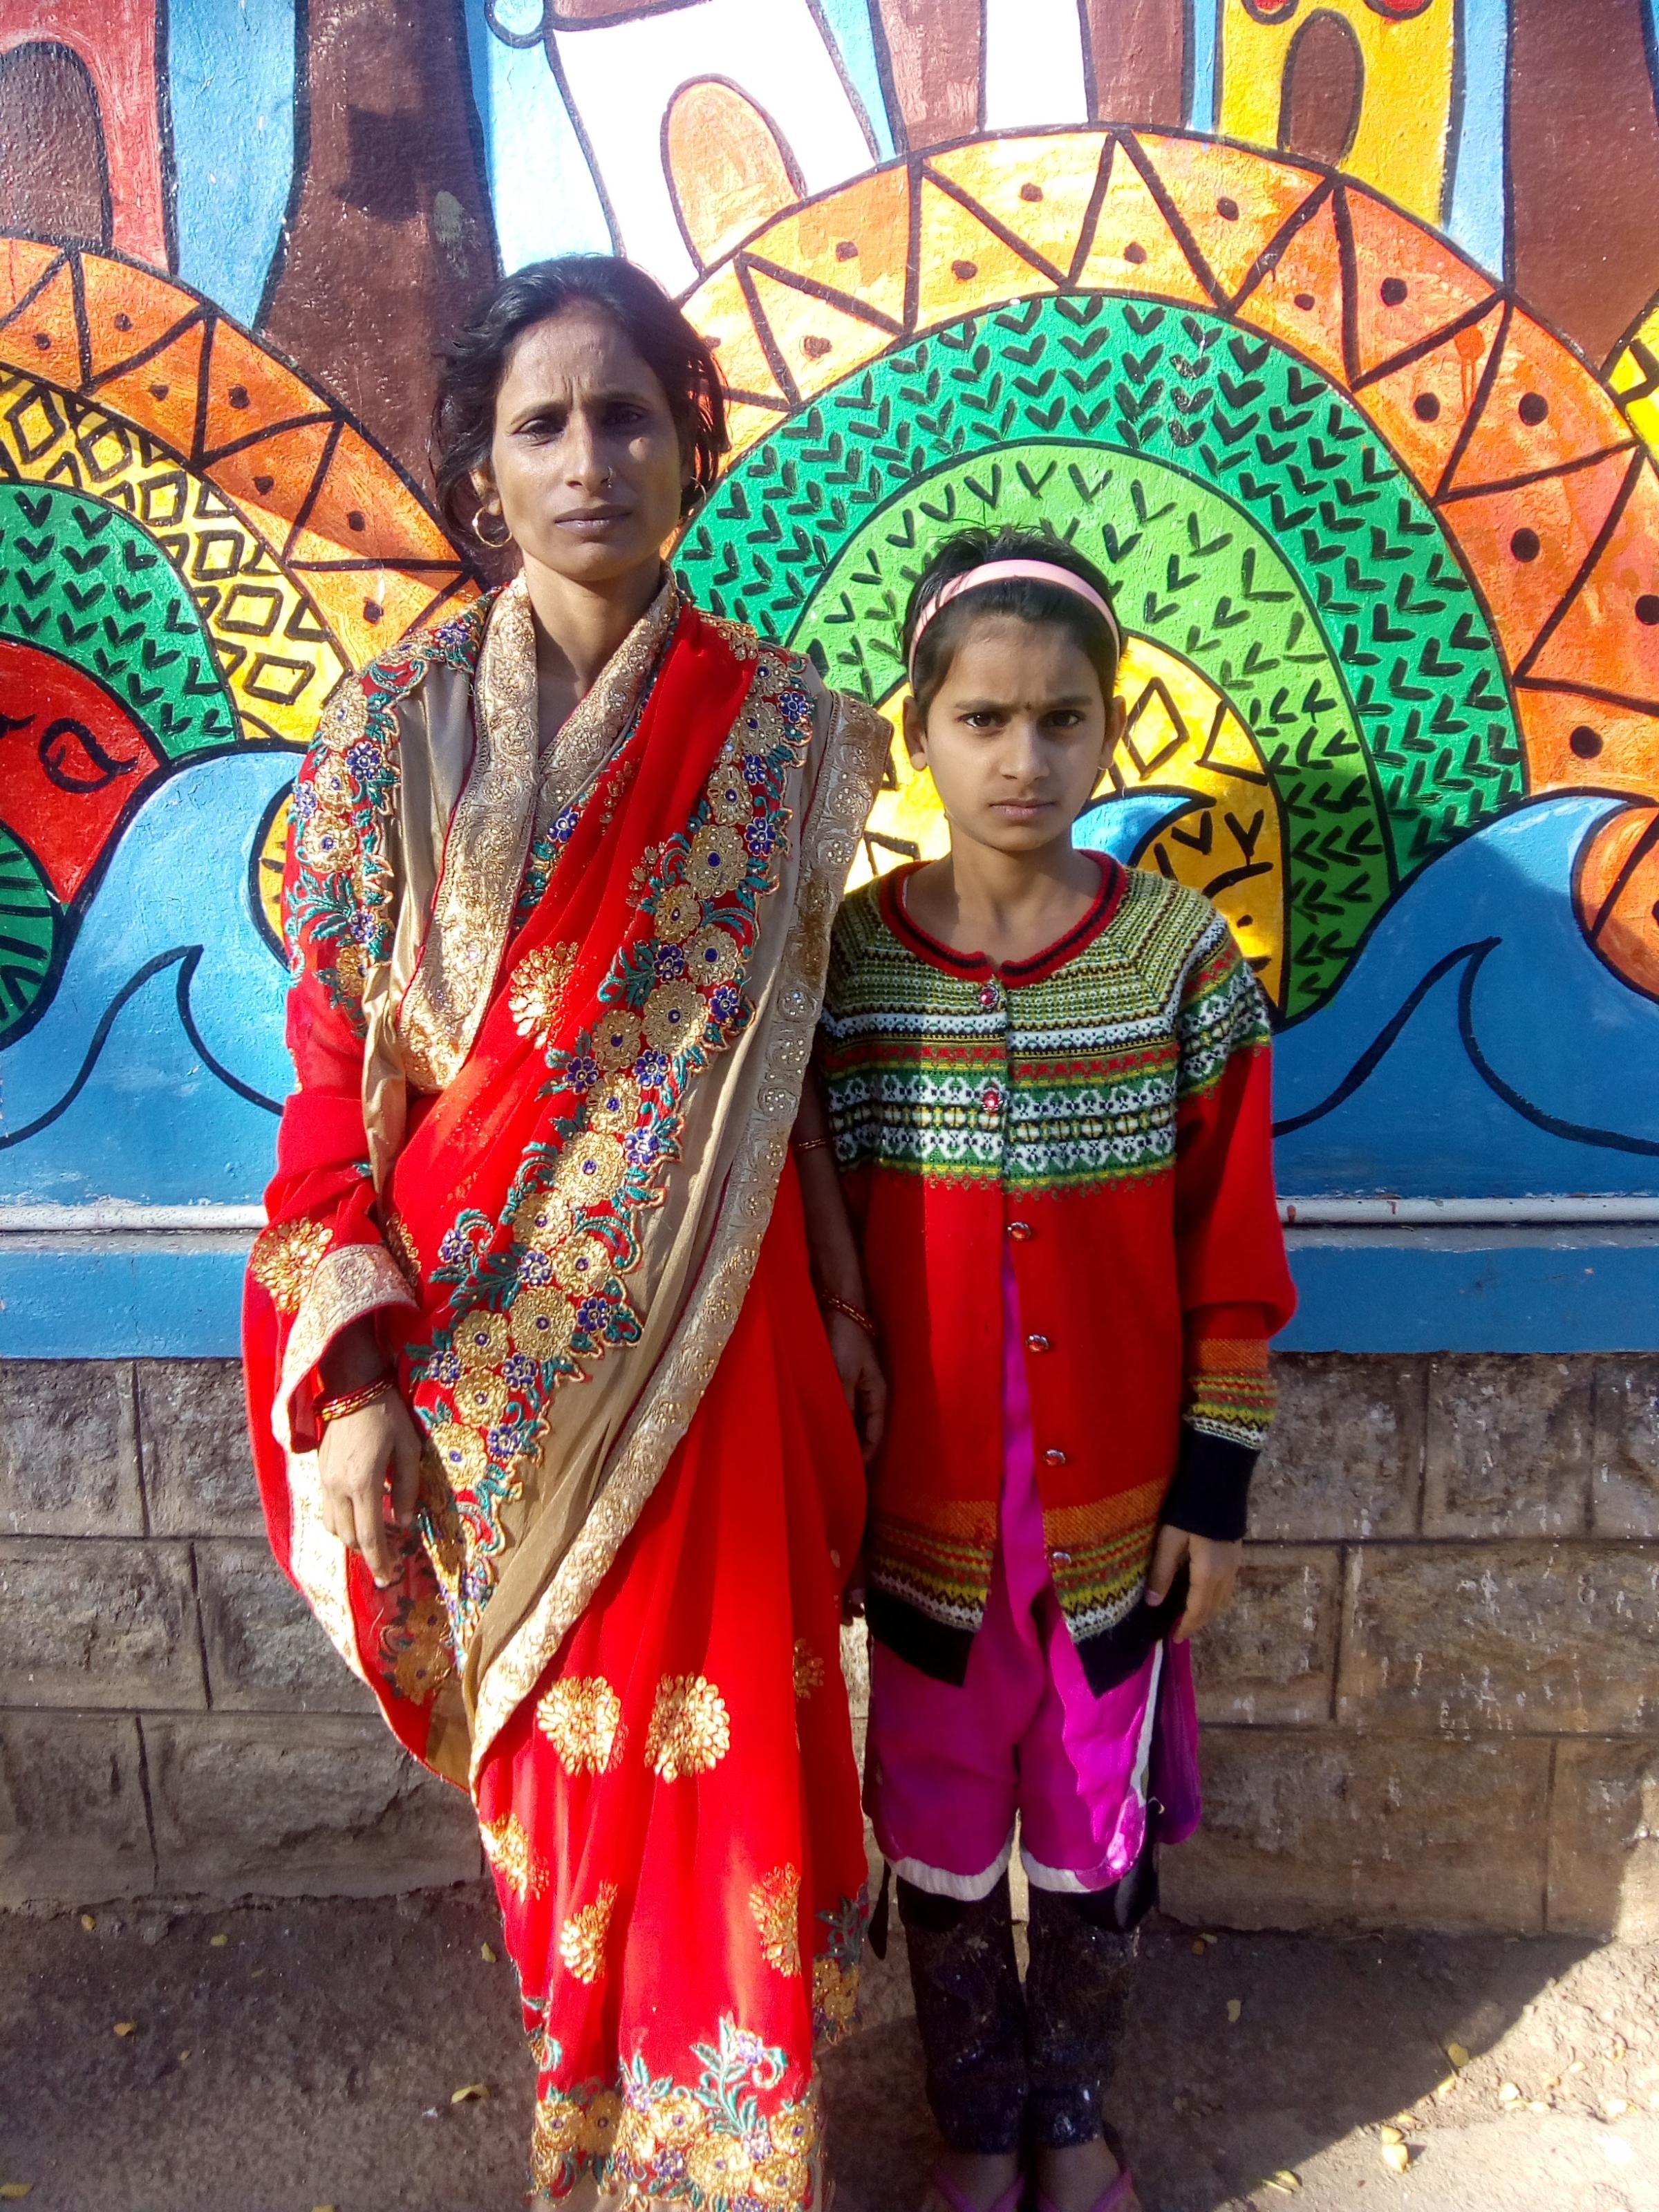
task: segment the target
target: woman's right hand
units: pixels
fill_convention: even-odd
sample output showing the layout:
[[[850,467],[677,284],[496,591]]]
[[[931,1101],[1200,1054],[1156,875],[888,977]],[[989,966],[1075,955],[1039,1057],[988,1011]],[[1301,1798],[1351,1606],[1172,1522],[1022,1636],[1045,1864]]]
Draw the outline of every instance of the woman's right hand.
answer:
[[[401,1571],[386,1518],[388,1478],[392,1515],[398,1529],[411,1526],[419,1498],[422,1446],[416,1425],[404,1399],[395,1389],[370,1404],[327,1424],[319,1447],[323,1523],[349,1550],[361,1550],[378,1587],[386,1588],[398,1579]]]

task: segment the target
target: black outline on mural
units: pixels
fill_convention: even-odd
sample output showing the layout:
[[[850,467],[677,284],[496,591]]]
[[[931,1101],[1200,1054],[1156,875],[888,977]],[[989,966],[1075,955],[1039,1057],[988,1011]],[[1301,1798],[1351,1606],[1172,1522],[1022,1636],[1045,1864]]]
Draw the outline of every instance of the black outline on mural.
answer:
[[[176,946],[150,958],[119,988],[101,1016],[73,1082],[55,1105],[20,1130],[0,1133],[0,1153],[26,1142],[55,1123],[73,1104],[92,1076],[112,1026],[127,1003],[152,979],[174,963],[180,963],[174,995],[182,1026],[191,1045],[210,1073],[246,1101],[280,1117],[283,1105],[247,1085],[222,1066],[204,1045],[189,1006],[189,989],[206,949],[199,945]]]
[[[1486,1057],[1474,1033],[1474,991],[1485,961],[1506,940],[1491,936],[1465,945],[1442,957],[1419,981],[1328,1096],[1316,1106],[1273,1125],[1274,1139],[1293,1134],[1324,1118],[1354,1096],[1376,1071],[1430,992],[1461,963],[1464,969],[1458,993],[1457,1019],[1459,1038],[1472,1067],[1498,1098],[1521,1117],[1549,1135],[1565,1140],[1643,1157],[1659,1157],[1659,1142],[1571,1122],[1534,1105],[1497,1073]]]
[[[177,172],[173,105],[170,38],[170,0],[155,0],[155,68],[156,88],[158,163],[161,175],[162,224],[168,274],[177,270],[179,261],[177,216]]]
[[[620,225],[584,121],[572,96],[557,49],[558,27],[549,18],[544,7],[544,52],[558,94],[588,170],[611,243],[612,253],[623,254]],[[565,27],[572,33],[583,27]]]

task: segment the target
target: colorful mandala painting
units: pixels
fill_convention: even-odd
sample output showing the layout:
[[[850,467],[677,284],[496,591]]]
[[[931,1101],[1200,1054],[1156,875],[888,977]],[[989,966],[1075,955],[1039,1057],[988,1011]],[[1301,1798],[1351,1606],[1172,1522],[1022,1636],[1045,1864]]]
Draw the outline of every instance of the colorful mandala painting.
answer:
[[[286,1071],[272,905],[294,753],[349,668],[475,586],[430,504],[425,447],[439,347],[499,271],[556,252],[622,251],[655,273],[717,347],[736,439],[727,471],[674,556],[704,603],[809,651],[830,680],[898,712],[897,624],[912,579],[942,535],[993,518],[1058,532],[1106,570],[1126,629],[1127,727],[1081,831],[1087,842],[1206,891],[1253,962],[1279,1026],[1279,1178],[1289,1193],[1491,1196],[1659,1189],[1659,234],[1647,216],[1659,154],[1644,0],[1599,0],[1593,41],[1551,0],[1140,0],[1127,38],[1118,0],[477,0],[422,15],[325,0],[227,11],[205,0],[22,0],[0,9],[0,138],[35,149],[0,185],[0,1200],[249,1203],[264,1182]],[[938,799],[896,746],[857,872],[943,849]]]

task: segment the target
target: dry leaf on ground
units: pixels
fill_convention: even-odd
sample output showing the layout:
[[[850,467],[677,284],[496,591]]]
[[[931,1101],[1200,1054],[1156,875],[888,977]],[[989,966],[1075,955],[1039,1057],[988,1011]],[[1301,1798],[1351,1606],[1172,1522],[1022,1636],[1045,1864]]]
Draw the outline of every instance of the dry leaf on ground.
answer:
[[[0,2199],[10,2201],[19,2201],[27,2197],[31,2192],[34,2185],[31,2182],[9,2182],[0,2185]]]
[[[89,1932],[94,1929],[97,1924],[95,1917],[88,1912],[83,1912],[80,1917],[80,1923],[82,1929]]]
[[[210,1939],[210,1948],[226,1948],[229,1939],[227,1934],[221,1932],[213,1935]]]
[[[1500,2083],[1498,2092],[1499,2101],[1506,2104],[1516,2101],[1520,2099],[1521,2094],[1518,2085],[1510,2081],[1505,2081]]]
[[[453,2105],[465,2101],[486,2100],[490,2093],[486,2084],[480,2082],[464,2085],[453,2093],[450,2100]]]
[[[119,2038],[128,2037],[136,2031],[137,2024],[134,2020],[115,2023],[113,2029],[114,2034]]]
[[[1460,2043],[1452,2040],[1444,2046],[1447,2057],[1454,2067],[1461,2069],[1470,2063],[1470,2054],[1467,2048]]]
[[[1379,2129],[1379,2138],[1385,2144],[1396,2144],[1401,2142],[1404,2139],[1401,2130],[1397,2126],[1391,2124],[1385,2124]]]
[[[1385,2143],[1381,2147],[1380,2154],[1382,2163],[1394,2173],[1404,2173],[1411,2163],[1411,2152],[1404,2142],[1394,2143]]]
[[[1227,2018],[1230,2024],[1236,2024],[1242,2015],[1243,2001],[1236,1996],[1227,2001],[1226,2008]]]
[[[481,1943],[481,1955],[484,1962],[492,1964],[497,1961],[497,1954],[488,1942]]]
[[[1285,2195],[1298,2192],[1302,2186],[1300,2177],[1289,2169],[1281,2169],[1266,2178],[1263,2186]]]

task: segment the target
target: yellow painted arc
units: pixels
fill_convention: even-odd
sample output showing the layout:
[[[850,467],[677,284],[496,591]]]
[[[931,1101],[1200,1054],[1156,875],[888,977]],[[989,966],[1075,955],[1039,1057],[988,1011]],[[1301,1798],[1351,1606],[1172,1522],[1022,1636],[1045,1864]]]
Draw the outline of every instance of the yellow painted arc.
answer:
[[[266,923],[278,944],[283,943],[282,893],[291,803],[291,797],[285,795],[274,812],[258,857],[256,876],[260,908]]]

